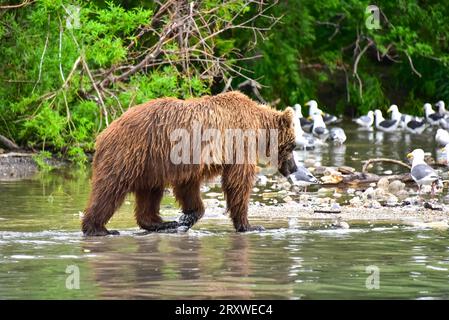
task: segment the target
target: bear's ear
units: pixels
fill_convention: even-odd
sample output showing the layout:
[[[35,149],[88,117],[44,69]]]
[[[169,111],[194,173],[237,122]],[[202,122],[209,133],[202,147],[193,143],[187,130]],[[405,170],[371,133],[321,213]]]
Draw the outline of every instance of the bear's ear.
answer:
[[[293,119],[294,119],[295,114],[294,110],[291,107],[287,107],[283,113],[281,114],[280,121],[280,125],[283,127],[292,128],[294,123]]]

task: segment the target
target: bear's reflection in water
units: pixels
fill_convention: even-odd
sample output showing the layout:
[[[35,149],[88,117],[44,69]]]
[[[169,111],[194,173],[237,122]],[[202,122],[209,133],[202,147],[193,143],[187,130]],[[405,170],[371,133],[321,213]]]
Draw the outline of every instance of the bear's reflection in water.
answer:
[[[169,298],[173,299],[192,298],[231,298],[248,299],[261,296],[255,292],[256,284],[267,270],[259,270],[258,259],[274,259],[274,257],[261,257],[255,250],[251,250],[251,239],[241,234],[229,234],[224,237],[211,236],[207,235],[202,236],[155,234],[141,236],[134,236],[108,237],[100,239],[86,239],[83,244],[83,249],[88,250],[95,256],[88,259],[88,265],[91,273],[90,280],[97,286],[99,298],[141,298],[160,299]],[[279,269],[278,277],[269,282],[284,283],[289,282],[286,277],[290,266],[287,264]],[[285,254],[287,252],[277,251],[276,256]]]
[[[298,253],[289,250],[289,240],[277,239],[275,247],[271,236],[248,235],[231,232],[219,233],[203,233],[195,230],[186,234],[151,234],[143,236],[127,236],[84,239],[83,248],[95,256],[89,258],[87,264],[91,274],[89,280],[98,288],[98,298],[194,299],[228,299],[281,298],[293,292],[294,283],[289,275],[294,262],[289,255]]]

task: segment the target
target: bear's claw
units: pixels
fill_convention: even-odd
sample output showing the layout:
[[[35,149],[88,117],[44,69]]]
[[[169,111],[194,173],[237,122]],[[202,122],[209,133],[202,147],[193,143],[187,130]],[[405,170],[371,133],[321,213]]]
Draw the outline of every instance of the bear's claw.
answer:
[[[193,213],[185,214],[184,212],[179,218],[179,226],[183,226],[189,228],[191,228],[198,220],[197,216]]]
[[[105,227],[104,229],[94,230],[85,231],[83,232],[84,236],[99,236],[116,235],[120,235],[119,231],[115,230],[107,230]]]
[[[257,231],[262,232],[260,231],[265,231],[265,228],[263,226],[255,225],[253,226],[242,226],[236,230],[238,231],[236,232],[242,232]]]
[[[154,224],[147,226],[141,227],[144,229],[150,232],[175,232],[179,225],[178,222],[174,221],[169,221],[167,222],[163,222]]]

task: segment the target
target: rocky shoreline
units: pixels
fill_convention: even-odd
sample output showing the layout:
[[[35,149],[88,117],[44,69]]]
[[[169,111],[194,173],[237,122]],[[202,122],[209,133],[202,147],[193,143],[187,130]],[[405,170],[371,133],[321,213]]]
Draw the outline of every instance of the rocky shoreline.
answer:
[[[347,227],[354,223],[359,222],[367,223],[384,221],[417,226],[447,229],[449,225],[449,205],[427,196],[421,198],[405,183],[399,180],[390,181],[386,178],[381,178],[375,183],[366,184],[363,188],[353,189],[351,185],[344,188],[329,185],[323,186],[312,194],[303,192],[291,184],[285,179],[259,173],[253,191],[252,200],[249,207],[249,216],[253,219],[293,219],[310,221],[327,220],[338,226]],[[39,167],[35,160],[33,153],[0,153],[0,181],[10,181],[30,178],[39,171]],[[222,194],[219,189],[221,181],[217,180],[206,184],[202,189],[205,204],[207,208],[206,216],[213,217],[222,217],[225,212],[225,202]],[[46,162],[55,167],[60,167],[68,164],[62,160],[51,159]],[[328,182],[330,176],[334,176],[335,172],[331,170],[330,173],[325,172],[321,180]]]
[[[25,179],[30,178],[35,175],[39,171],[39,167],[33,157],[37,154],[31,153],[26,153],[16,152],[4,153],[0,152],[0,181],[5,181]],[[64,161],[55,159],[49,159],[44,161],[53,167],[62,167],[65,163]]]

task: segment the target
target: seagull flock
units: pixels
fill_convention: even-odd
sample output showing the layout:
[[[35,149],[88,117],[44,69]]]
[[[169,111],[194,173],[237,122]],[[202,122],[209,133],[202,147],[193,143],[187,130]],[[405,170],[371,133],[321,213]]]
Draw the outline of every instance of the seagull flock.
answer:
[[[352,120],[363,130],[372,130],[373,127],[380,131],[387,132],[405,131],[412,134],[421,134],[428,128],[432,128],[439,127],[436,133],[435,138],[436,143],[441,147],[446,157],[446,162],[449,167],[449,111],[446,110],[444,101],[435,102],[436,112],[430,103],[425,103],[423,107],[424,116],[422,117],[401,113],[397,105],[391,105],[387,111],[391,115],[389,119],[384,118],[381,110],[377,109]],[[336,116],[325,113],[318,107],[318,103],[313,99],[305,104],[309,109],[309,113],[307,118],[303,116],[301,104],[294,104],[296,116],[294,125],[296,137],[296,143],[298,148],[311,149],[316,145],[321,144],[328,140],[340,145],[346,141],[346,135],[343,129],[338,127],[327,128],[337,123],[342,120]],[[426,153],[421,149],[415,149],[406,156],[412,161],[411,173],[412,178],[418,186],[419,194],[423,185],[430,185],[434,195],[435,186],[441,181],[437,172],[428,165],[424,160]],[[306,187],[312,184],[318,184],[319,182],[305,167],[299,164],[298,171],[293,174],[289,177],[294,184],[300,187]]]

